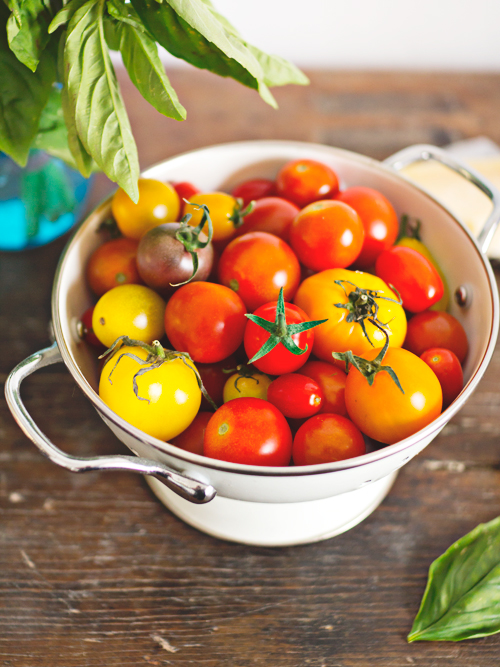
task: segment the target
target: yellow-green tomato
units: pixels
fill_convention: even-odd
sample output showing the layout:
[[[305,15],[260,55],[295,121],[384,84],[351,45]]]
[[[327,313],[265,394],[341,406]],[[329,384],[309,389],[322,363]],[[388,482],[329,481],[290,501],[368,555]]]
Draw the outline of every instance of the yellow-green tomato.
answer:
[[[137,428],[154,437],[164,441],[174,438],[189,426],[198,412],[201,401],[201,391],[198,384],[195,367],[193,363],[179,358],[166,361],[161,365],[136,377],[138,392],[134,393],[133,378],[144,366],[126,354],[131,354],[143,360],[147,359],[147,352],[139,347],[123,346],[108,360],[102,369],[99,386],[99,394],[102,400],[118,415]]]
[[[92,327],[97,337],[108,349],[119,336],[124,336],[150,344],[155,340],[161,339],[165,332],[164,325],[164,317],[166,305],[165,301],[152,289],[142,285],[129,284],[117,286],[105,293],[99,300],[94,309],[92,320]]]
[[[223,401],[225,403],[233,399],[247,397],[259,398],[265,400],[267,399],[267,391],[272,379],[268,376],[262,373],[254,372],[250,375],[243,375],[237,372],[229,377],[225,384],[223,391]]]

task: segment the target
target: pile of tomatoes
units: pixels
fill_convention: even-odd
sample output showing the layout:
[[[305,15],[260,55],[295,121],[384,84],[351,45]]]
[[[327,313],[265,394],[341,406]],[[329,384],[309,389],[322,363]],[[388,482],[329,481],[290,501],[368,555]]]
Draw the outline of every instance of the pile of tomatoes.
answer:
[[[149,179],[139,180],[140,203],[134,204],[121,189],[114,194],[111,210],[119,237],[105,239],[88,260],[86,278],[97,304],[81,316],[86,341],[104,351],[99,392],[105,403],[130,424],[155,437],[200,455],[241,464],[276,466],[328,463],[364,454],[368,438],[387,445],[406,438],[432,422],[463,388],[462,364],[469,348],[466,334],[458,320],[446,311],[449,299],[447,281],[418,234],[418,223],[405,218],[403,229],[391,203],[382,193],[361,185],[340,190],[337,174],[324,163],[301,159],[284,164],[275,180],[256,179],[239,184],[232,192],[201,192],[191,183],[164,183]]]

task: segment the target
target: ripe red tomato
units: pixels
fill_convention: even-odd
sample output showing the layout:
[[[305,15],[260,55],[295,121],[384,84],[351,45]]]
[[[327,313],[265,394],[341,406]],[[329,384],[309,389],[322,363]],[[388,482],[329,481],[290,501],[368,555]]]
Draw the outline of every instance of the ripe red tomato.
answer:
[[[235,198],[242,199],[243,203],[242,206],[245,207],[252,201],[256,201],[266,197],[274,196],[276,189],[275,182],[269,179],[259,178],[245,181],[233,188],[231,195]]]
[[[361,251],[365,236],[364,225],[355,210],[346,204],[335,200],[326,200],[313,203],[301,210],[292,223],[290,230],[290,243],[302,264],[311,269],[318,271],[336,268],[344,268],[352,264],[356,259]]]
[[[318,383],[310,378],[298,373],[290,373],[281,375],[270,383],[267,393],[267,400],[280,410],[285,417],[297,419],[306,418],[310,417],[319,412],[324,400],[323,393]]]
[[[196,366],[204,386],[208,394],[215,404],[219,406],[223,403],[223,390],[226,382],[231,373],[237,367],[238,363],[235,356],[232,355],[221,361],[207,364],[197,362]],[[203,395],[202,399],[201,408],[207,410],[212,409],[207,400]]]
[[[290,335],[292,340],[304,353],[296,355],[289,351],[281,342],[264,356],[257,360],[252,362],[254,366],[264,373],[271,375],[278,375],[286,373],[291,373],[299,369],[309,359],[314,341],[314,333],[311,329]],[[270,338],[270,333],[249,319],[247,323],[244,335],[244,345],[246,353],[250,361]],[[285,303],[285,316],[287,325],[304,323],[310,320],[301,308],[292,304]],[[254,315],[270,322],[276,322],[277,302],[273,301],[262,306],[255,311]]]
[[[204,363],[211,363],[223,360],[237,350],[243,339],[246,323],[244,303],[234,291],[222,285],[200,281],[187,284],[179,288],[169,300],[165,313],[165,327],[168,338],[176,350],[188,352],[194,361]]]
[[[345,203],[353,208],[361,218],[365,231],[365,237],[361,252],[356,260],[356,266],[363,270],[371,268],[380,253],[394,244],[398,235],[399,227],[398,217],[391,203],[383,194],[374,189],[361,186],[354,186],[347,189],[339,194],[336,199]]]
[[[185,200],[189,201],[191,197],[195,195],[200,193],[200,190],[190,182],[182,181],[184,182],[172,183],[172,185],[178,196],[180,201],[180,217],[184,214]]]
[[[278,195],[295,203],[301,208],[314,201],[333,197],[337,194],[339,185],[337,175],[330,167],[318,161],[307,159],[301,159],[289,162],[280,169],[276,179],[276,187]]]
[[[332,413],[346,416],[347,414],[345,403],[345,386],[347,377],[345,372],[330,362],[309,360],[299,369],[299,373],[315,380],[320,386],[324,396],[324,400],[320,408],[319,413]]]
[[[218,266],[219,279],[222,284],[232,289],[238,294],[245,304],[248,312],[252,312],[262,305],[271,301],[277,300],[281,286],[283,287],[285,300],[292,300],[300,282],[301,272],[299,263],[293,251],[286,243],[276,236],[263,232],[252,232],[232,240],[222,253]]]
[[[423,353],[420,358],[427,363],[436,375],[441,385],[443,393],[443,409],[447,408],[461,392],[463,387],[463,373],[461,365],[456,355],[450,350],[442,348],[431,348]]]
[[[203,447],[205,430],[208,423],[214,413],[199,411],[192,422],[184,431],[174,438],[170,440],[170,443],[186,451],[201,455],[203,455]]]
[[[426,257],[412,248],[404,246],[394,246],[380,253],[376,261],[376,275],[383,279],[388,285],[395,288],[400,294],[405,309],[413,313],[419,313],[429,308],[443,297],[444,289],[443,283],[436,269]]]
[[[114,287],[125,284],[143,284],[136,265],[136,259],[138,244],[137,240],[124,237],[110,240],[104,243],[93,252],[86,267],[86,279],[89,286],[97,296],[101,296]]]
[[[366,446],[363,436],[357,427],[347,418],[337,414],[319,414],[310,418],[298,429],[293,442],[292,457],[295,465],[312,465],[339,461],[366,454]]]
[[[249,232],[260,231],[276,235],[286,241],[288,241],[290,227],[294,219],[301,209],[291,202],[279,197],[266,197],[256,201],[251,212],[246,215],[243,220],[243,224],[237,231],[237,237]]]
[[[468,352],[468,342],[466,333],[460,322],[451,314],[441,311],[425,311],[414,316],[409,320],[404,347],[420,357],[427,349],[439,347],[451,350],[457,357],[462,365]]]
[[[80,337],[88,343],[101,351],[105,351],[105,347],[96,336],[93,329],[92,322],[93,314],[95,306],[92,306],[85,311],[81,317],[78,326],[78,332]]]
[[[290,464],[292,445],[292,434],[284,416],[272,405],[263,399],[246,397],[234,399],[226,403],[214,413],[206,428],[204,442],[204,454],[210,458],[242,464],[262,466],[286,466]]]

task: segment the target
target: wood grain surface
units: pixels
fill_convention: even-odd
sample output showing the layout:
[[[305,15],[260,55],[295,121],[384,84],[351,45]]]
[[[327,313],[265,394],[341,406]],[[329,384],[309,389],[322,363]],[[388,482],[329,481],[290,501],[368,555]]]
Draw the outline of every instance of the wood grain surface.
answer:
[[[474,395],[431,445],[401,470],[392,491],[376,512],[350,532],[321,543],[289,548],[255,548],[218,541],[182,523],[158,502],[142,477],[124,473],[74,475],[45,460],[17,427],[2,398],[0,402],[0,665],[15,667],[136,667],[140,666],[265,667],[492,667],[500,664],[500,636],[457,643],[406,643],[406,638],[420,602],[430,563],[463,534],[500,514],[500,347]],[[172,82],[188,112],[188,120],[180,124],[153,113],[127,81],[122,81],[143,167],[181,151],[225,141],[264,138],[295,139],[333,144],[382,158],[413,142],[439,143],[483,134],[500,143],[500,75],[456,74],[312,72],[309,88],[288,87],[276,93],[281,110],[268,109],[254,92],[207,73],[183,69],[171,73]],[[44,248],[17,253],[0,253],[0,375],[1,381],[19,360],[49,343],[50,292],[57,261],[67,239],[63,238]],[[38,372],[23,384],[25,402],[42,430],[64,451],[87,456],[126,451],[101,421],[61,364]],[[97,202],[111,187],[105,178],[98,178],[92,200]]]

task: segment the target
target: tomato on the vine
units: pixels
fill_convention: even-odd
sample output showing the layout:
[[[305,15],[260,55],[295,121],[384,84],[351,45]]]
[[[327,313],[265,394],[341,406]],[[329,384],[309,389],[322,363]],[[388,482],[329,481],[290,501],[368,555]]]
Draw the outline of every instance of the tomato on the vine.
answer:
[[[226,241],[235,236],[237,228],[241,225],[242,221],[240,203],[232,196],[223,192],[214,192],[206,193],[202,192],[194,195],[189,199],[189,203],[185,204],[183,211],[184,215],[189,214],[192,216],[188,221],[191,226],[196,227],[201,221],[203,212],[199,207],[204,204],[208,207],[213,226],[213,241]],[[207,234],[207,224],[203,229],[204,233]]]
[[[427,363],[436,375],[441,385],[443,393],[443,408],[446,408],[455,400],[462,390],[464,384],[462,367],[456,355],[450,350],[442,348],[432,348],[425,351],[420,358]]]
[[[267,394],[267,400],[280,410],[285,417],[297,419],[308,418],[319,412],[324,400],[323,393],[318,383],[310,378],[298,373],[288,373],[279,376],[270,383]]]
[[[293,202],[301,208],[317,200],[334,197],[338,193],[339,184],[337,175],[329,166],[318,161],[309,159],[299,159],[287,163],[279,170],[276,180],[276,187],[278,195]]]
[[[451,350],[458,358],[461,364],[465,361],[468,349],[468,341],[466,333],[460,321],[449,313],[440,311],[425,311],[410,318],[408,325],[408,329],[404,344],[404,347],[419,356],[429,348],[443,348]]]
[[[366,454],[366,445],[362,434],[352,421],[341,415],[325,413],[313,416],[300,426],[293,440],[292,458],[295,465],[313,465],[339,461]]]
[[[266,197],[274,197],[276,190],[275,182],[273,180],[262,178],[258,178],[256,179],[250,179],[239,184],[232,189],[231,194],[235,199],[241,199],[243,203],[243,206],[247,206],[251,201],[256,201]]]
[[[138,244],[137,240],[122,237],[107,241],[98,247],[91,255],[86,267],[86,279],[89,286],[96,295],[100,296],[114,287],[124,284],[141,284],[142,281],[137,268],[136,259]]]
[[[263,399],[250,397],[248,398],[237,398],[226,403],[214,413],[206,428],[204,443],[204,454],[211,458],[236,463],[260,466],[286,466],[290,463],[292,447],[292,435],[285,417],[272,405]]]

